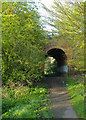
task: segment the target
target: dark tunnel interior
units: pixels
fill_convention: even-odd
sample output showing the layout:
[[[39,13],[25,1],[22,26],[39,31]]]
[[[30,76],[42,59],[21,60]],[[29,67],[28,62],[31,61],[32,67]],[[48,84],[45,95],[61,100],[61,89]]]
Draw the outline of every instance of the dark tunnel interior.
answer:
[[[55,58],[58,64],[58,67],[65,65],[67,60],[67,57],[64,51],[60,49],[56,48],[52,48],[54,49],[51,49],[47,52],[48,56]]]

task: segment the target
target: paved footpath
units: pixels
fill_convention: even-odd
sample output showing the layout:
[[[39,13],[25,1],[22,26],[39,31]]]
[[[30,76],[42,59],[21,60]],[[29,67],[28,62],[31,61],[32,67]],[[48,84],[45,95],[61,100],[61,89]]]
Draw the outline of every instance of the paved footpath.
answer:
[[[50,96],[51,101],[52,101],[50,106],[52,110],[53,115],[54,113],[55,118],[78,118],[77,114],[74,110],[70,101],[70,96],[69,96],[67,88],[65,87],[64,78],[65,77],[46,77],[46,82],[47,82],[49,86]]]

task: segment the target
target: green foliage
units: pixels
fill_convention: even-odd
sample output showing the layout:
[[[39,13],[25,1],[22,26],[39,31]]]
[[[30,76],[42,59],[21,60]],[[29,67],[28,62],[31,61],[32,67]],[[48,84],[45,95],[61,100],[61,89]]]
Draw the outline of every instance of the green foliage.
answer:
[[[53,58],[52,60],[52,57],[47,57],[45,61],[45,70],[44,68],[45,74],[56,74],[57,68],[57,61]]]
[[[14,82],[21,81],[19,82],[24,83],[33,84],[31,83],[35,80],[40,80],[38,79],[42,77],[42,71],[41,71],[44,59],[43,58],[44,54],[45,54],[43,50],[44,48],[44,44],[46,44],[45,33],[40,22],[40,17],[38,13],[37,14],[37,9],[32,9],[32,5],[30,3],[16,2],[3,2],[2,5],[2,46],[3,44],[2,51],[3,59],[2,63],[3,67],[3,84]]]
[[[3,88],[2,103],[2,118],[49,118],[51,117],[52,119],[52,116],[50,112],[50,109],[48,105],[50,102],[49,96],[48,92],[49,93],[47,89],[43,88],[39,85],[36,86],[38,87],[32,88],[28,88],[27,86],[23,87],[18,87],[10,89],[5,87]]]
[[[68,88],[71,99],[72,105],[73,105],[75,110],[77,111],[78,115],[82,118],[84,118],[84,88],[83,77],[77,78],[72,77],[67,79],[67,83],[69,84]]]

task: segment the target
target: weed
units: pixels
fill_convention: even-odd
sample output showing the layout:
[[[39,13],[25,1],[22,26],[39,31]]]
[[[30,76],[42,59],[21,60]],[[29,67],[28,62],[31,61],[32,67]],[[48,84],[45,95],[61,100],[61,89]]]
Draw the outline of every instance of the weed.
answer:
[[[17,87],[13,89],[10,89],[5,87],[3,88],[2,101],[2,118],[48,118],[52,117],[51,113],[49,111],[50,107],[49,109],[48,105],[50,101],[48,97],[49,96],[48,91],[48,90],[44,88],[39,88],[41,87],[37,88],[37,87],[32,88],[28,88],[27,86],[23,86],[21,87]]]
[[[71,99],[72,104],[74,107],[74,108],[79,116],[81,117],[79,118],[84,118],[84,82],[82,80],[83,78],[82,77],[78,78],[75,78],[74,76],[67,79],[67,83],[70,85],[66,88],[68,88]]]

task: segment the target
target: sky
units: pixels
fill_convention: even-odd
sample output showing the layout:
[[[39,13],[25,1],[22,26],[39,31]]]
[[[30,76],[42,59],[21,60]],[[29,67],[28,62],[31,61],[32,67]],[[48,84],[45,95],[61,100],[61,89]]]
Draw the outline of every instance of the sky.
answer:
[[[50,7],[52,5],[53,1],[54,0],[35,0],[36,4],[38,2],[40,2],[44,4],[48,7]]]
[[[43,16],[45,16],[40,19],[45,20],[47,20],[47,18],[44,17],[48,17],[50,16],[49,13],[44,10],[40,4],[38,6],[40,15]],[[42,3],[48,8],[51,8],[52,5],[54,0],[35,0],[36,3],[40,1]],[[46,23],[45,24],[46,28],[44,29],[50,32],[53,30],[51,29],[55,29]]]

